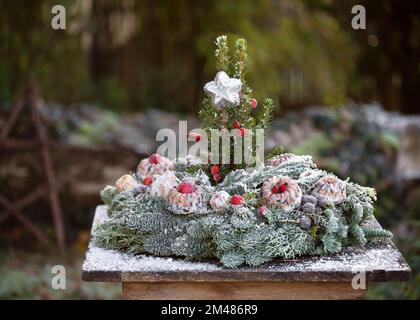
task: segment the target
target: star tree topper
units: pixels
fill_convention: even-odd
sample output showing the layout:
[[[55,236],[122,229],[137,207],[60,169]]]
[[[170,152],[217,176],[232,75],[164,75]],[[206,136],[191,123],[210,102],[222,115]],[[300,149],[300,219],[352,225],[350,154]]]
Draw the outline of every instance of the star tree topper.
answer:
[[[216,74],[214,81],[211,81],[204,85],[204,90],[210,97],[214,106],[217,108],[223,108],[229,106],[238,106],[240,103],[240,93],[242,84],[241,79],[231,78],[223,71],[221,71]]]

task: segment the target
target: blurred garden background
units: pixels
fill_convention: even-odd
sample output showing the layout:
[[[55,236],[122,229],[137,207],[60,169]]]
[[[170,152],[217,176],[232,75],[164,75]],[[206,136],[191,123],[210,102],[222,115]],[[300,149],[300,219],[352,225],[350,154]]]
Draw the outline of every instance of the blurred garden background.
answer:
[[[407,0],[345,0],[341,1],[317,0],[166,1],[142,0],[44,0],[24,1],[0,0],[0,132],[5,128],[29,81],[35,82],[43,101],[40,110],[50,140],[48,144],[57,181],[62,180],[57,187],[65,228],[66,252],[64,256],[57,255],[55,249],[41,244],[25,226],[25,217],[53,243],[56,233],[46,190],[30,202],[27,196],[46,180],[42,157],[33,143],[35,133],[29,111],[24,108],[10,132],[8,140],[0,138],[0,198],[8,199],[9,207],[0,202],[0,298],[69,299],[107,299],[120,297],[120,285],[81,283],[80,268],[88,241],[95,206],[100,203],[99,190],[129,170],[133,170],[141,158],[153,152],[156,148],[155,133],[161,128],[178,128],[178,120],[188,120],[189,130],[201,126],[196,116],[203,94],[203,84],[214,77],[214,39],[221,34],[246,38],[252,63],[249,81],[258,99],[269,95],[276,101],[276,118],[266,141],[266,151],[280,143],[296,154],[311,153],[320,167],[334,172],[342,178],[350,177],[358,183],[375,187],[378,192],[376,215],[383,226],[393,231],[395,242],[413,269],[413,280],[408,283],[372,284],[367,298],[420,299],[420,2]],[[51,290],[51,265],[63,264],[67,270],[67,290]],[[67,9],[66,30],[53,30],[51,7],[60,3]],[[367,9],[366,30],[353,30],[351,8],[360,3]]]

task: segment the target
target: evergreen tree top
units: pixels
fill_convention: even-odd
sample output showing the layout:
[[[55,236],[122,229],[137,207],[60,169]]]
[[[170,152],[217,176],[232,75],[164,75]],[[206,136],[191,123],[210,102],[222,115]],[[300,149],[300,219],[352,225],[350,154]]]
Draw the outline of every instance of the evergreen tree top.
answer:
[[[215,51],[217,76],[214,81],[207,83],[204,89],[207,95],[203,100],[199,116],[203,124],[203,129],[210,135],[210,129],[217,129],[238,130],[238,133],[243,136],[249,134],[253,140],[251,154],[256,158],[256,129],[268,130],[272,121],[274,108],[274,104],[272,99],[266,98],[260,103],[254,98],[252,90],[246,82],[246,75],[248,71],[250,62],[247,52],[247,43],[245,39],[240,38],[235,41],[233,50],[230,50],[227,36],[223,35],[216,38],[215,43],[216,47]],[[231,163],[226,165],[221,165],[221,179],[230,171],[237,169],[245,168],[245,164],[233,164],[233,156]],[[280,153],[285,150],[281,148],[276,148],[275,153]],[[233,136],[232,138],[231,155],[233,151]],[[234,92],[235,88],[237,91],[237,100]]]

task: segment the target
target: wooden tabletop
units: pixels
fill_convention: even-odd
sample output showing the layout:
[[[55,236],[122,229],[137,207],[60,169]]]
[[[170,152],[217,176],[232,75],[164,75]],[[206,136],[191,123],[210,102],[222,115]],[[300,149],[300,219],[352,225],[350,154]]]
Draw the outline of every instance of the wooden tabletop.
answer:
[[[154,282],[199,281],[212,282],[237,281],[350,281],[359,271],[366,271],[366,280],[375,282],[406,281],[411,278],[411,270],[403,257],[392,241],[386,241],[380,244],[374,244],[362,249],[354,247],[345,248],[343,252],[332,256],[320,257],[308,257],[291,260],[276,260],[258,267],[244,267],[236,269],[226,269],[216,260],[201,262],[194,262],[186,261],[181,258],[156,257],[149,255],[132,255],[99,247],[91,240],[82,269],[82,279],[86,281],[109,282]],[[97,206],[92,227],[92,238],[94,237],[96,227],[108,218],[106,212],[107,206]]]

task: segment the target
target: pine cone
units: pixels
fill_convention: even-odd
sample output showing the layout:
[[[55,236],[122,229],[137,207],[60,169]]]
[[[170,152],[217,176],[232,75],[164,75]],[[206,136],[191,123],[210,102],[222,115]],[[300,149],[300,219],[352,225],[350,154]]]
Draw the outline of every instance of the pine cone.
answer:
[[[135,187],[135,188],[131,190],[135,197],[136,196],[142,194],[144,194],[148,192],[150,188],[150,187],[143,184],[140,184]]]
[[[316,197],[309,195],[304,195],[302,198],[302,202],[305,203],[310,203],[315,205],[317,204],[317,200]]]
[[[338,203],[346,199],[346,183],[343,181],[332,175],[326,175],[317,181],[312,192],[313,195],[317,196],[318,199],[322,199],[319,197],[324,197],[329,200],[335,203]]]
[[[262,202],[269,207],[277,207],[282,209],[286,211],[290,211],[297,205],[301,204],[302,195],[302,191],[296,181],[286,176],[280,176],[276,177],[273,177],[263,183],[263,185],[261,189],[262,193]]]
[[[267,160],[266,163],[267,166],[277,166],[290,160],[297,156],[291,153],[285,153],[283,154],[277,155]]]
[[[302,211],[308,214],[313,214],[315,211],[315,205],[312,203],[305,203],[302,207]]]
[[[311,219],[308,216],[304,215],[300,217],[299,222],[299,226],[304,229],[309,229],[311,227],[312,223]]]

